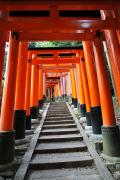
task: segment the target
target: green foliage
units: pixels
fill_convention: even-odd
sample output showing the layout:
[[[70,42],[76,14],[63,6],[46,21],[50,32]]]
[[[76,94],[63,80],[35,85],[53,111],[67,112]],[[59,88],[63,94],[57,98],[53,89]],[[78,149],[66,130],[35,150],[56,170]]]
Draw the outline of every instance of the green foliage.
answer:
[[[82,45],[83,44],[79,41],[41,41],[39,42],[30,42],[29,46],[30,48],[37,47],[81,47]]]

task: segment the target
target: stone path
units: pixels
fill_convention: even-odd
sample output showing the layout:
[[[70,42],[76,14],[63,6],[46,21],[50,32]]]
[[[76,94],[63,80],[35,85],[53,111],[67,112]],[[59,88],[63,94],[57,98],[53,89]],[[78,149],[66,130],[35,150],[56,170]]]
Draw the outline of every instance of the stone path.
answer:
[[[91,154],[83,137],[78,126],[75,121],[73,116],[70,111],[66,103],[51,103],[42,120],[40,125],[36,131],[35,137],[33,137],[30,147],[23,158],[23,162],[17,172],[14,180],[44,180],[100,180],[108,178],[112,180],[112,176],[107,172],[108,174],[104,176],[100,171],[99,173],[99,169],[94,162],[99,161],[99,158],[95,160],[96,156],[96,153],[94,158]],[[104,164],[99,165],[103,168]],[[104,170],[107,171],[107,169]]]

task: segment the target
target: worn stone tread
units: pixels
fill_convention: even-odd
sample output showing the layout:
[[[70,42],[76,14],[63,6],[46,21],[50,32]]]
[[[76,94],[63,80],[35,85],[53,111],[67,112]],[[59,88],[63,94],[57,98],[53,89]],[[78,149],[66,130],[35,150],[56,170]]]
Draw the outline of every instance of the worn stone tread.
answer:
[[[72,134],[79,133],[79,130],[76,128],[62,128],[64,129],[60,128],[62,129],[50,129],[42,130],[41,134],[44,135],[51,135],[54,134],[52,135],[66,134]]]
[[[76,123],[72,120],[58,120],[60,121],[56,120],[52,120],[50,121],[46,121],[45,120],[44,125],[50,124],[49,125],[61,124],[65,124],[70,123],[70,124],[74,124]]]
[[[89,175],[91,176],[87,175],[83,175],[79,176],[81,175],[77,176],[71,175],[72,176],[68,175],[67,176],[61,177],[55,177],[51,179],[54,180],[100,180],[102,179],[98,176],[100,175]],[[52,178],[47,177],[49,178],[40,178],[42,180],[49,180]],[[39,178],[34,178],[35,179],[30,179],[33,180],[39,180]]]
[[[55,115],[47,115],[46,120],[50,120],[53,119],[59,120],[64,119],[62,120],[67,119],[72,119],[72,116],[70,115],[63,115],[59,114],[61,115],[53,114]]]
[[[88,156],[88,159],[91,158],[90,153],[88,152],[71,152],[69,153],[58,153],[44,154],[36,154],[38,153],[34,154],[34,155],[32,159],[32,163],[34,161],[42,162],[40,161],[49,162],[47,161],[51,162],[62,161],[60,160],[64,161],[62,160],[68,160],[72,158],[73,159],[79,157],[79,158],[83,158],[84,155],[85,157]]]
[[[73,117],[72,116],[60,117],[55,117],[57,116],[54,117],[50,116],[52,117],[46,116],[46,120],[45,121],[58,120],[73,120]]]
[[[54,142],[58,141],[59,142],[72,141],[75,140],[73,141],[78,141],[79,139],[79,141],[83,140],[83,137],[79,134],[71,134],[73,135],[69,134],[65,134],[67,135],[56,135],[44,136],[40,136],[39,141],[40,142]]]
[[[57,124],[53,125],[43,125],[42,129],[49,129],[62,128],[76,128],[76,124],[62,124],[58,125],[60,124]]]
[[[41,153],[45,153],[49,152],[47,153],[58,152],[74,152],[83,151],[87,150],[87,146],[81,141],[82,142],[77,141],[79,142],[75,141],[72,141],[68,142],[63,142],[47,143],[41,143],[36,146],[35,151]]]
[[[86,180],[86,179],[88,176],[92,179],[89,180],[96,180],[100,180],[100,178],[96,179],[98,175],[96,168],[92,167],[84,167],[86,168],[80,167],[82,168],[74,168],[64,169],[60,169],[44,170],[40,170],[42,171],[36,170],[32,171],[32,170],[29,171],[26,177],[26,180],[33,180],[34,178],[39,179],[37,178],[42,179],[48,180],[48,178],[52,180],[52,179],[56,179],[57,180],[59,178],[66,180],[66,177],[68,180],[71,176],[73,180],[76,180],[76,178],[80,178],[78,179],[81,180],[83,179],[81,178],[85,178],[83,180]],[[92,176],[95,177],[94,179],[92,177]]]
[[[29,180],[40,180],[38,179],[45,180],[101,180],[100,176],[95,174],[89,175],[82,175],[78,174],[80,175],[70,174],[72,175],[67,175],[57,176],[56,174],[56,177],[48,177],[50,176],[46,177],[42,177],[36,176],[38,177],[34,176],[27,179]]]
[[[48,113],[54,114],[54,113],[58,114],[56,113],[61,113],[59,114],[64,113],[72,114],[68,111],[70,110],[49,110]]]
[[[91,165],[93,164],[93,160],[90,155],[89,153],[85,152],[86,153],[77,152],[73,153],[73,152],[71,153],[64,153],[58,154],[60,153],[50,154],[42,154],[44,155],[38,154],[34,155],[30,163],[31,168],[48,169],[56,169],[58,167],[60,168],[73,167],[74,164],[74,167],[82,167],[86,166]]]

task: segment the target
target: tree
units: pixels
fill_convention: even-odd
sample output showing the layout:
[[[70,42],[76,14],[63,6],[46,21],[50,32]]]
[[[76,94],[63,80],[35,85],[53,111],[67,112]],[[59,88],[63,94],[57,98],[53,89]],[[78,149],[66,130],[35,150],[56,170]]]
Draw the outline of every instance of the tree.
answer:
[[[39,42],[30,42],[29,47],[33,48],[34,47],[81,47],[82,45],[83,44],[79,41],[41,41]]]

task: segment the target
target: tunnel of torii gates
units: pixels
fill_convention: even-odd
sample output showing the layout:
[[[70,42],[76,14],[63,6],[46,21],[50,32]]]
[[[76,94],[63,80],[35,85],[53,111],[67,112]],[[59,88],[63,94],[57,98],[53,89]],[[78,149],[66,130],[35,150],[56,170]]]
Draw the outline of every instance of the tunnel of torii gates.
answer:
[[[14,139],[25,139],[25,129],[31,129],[31,119],[36,119],[38,115],[38,107],[41,109],[47,92],[51,98],[60,96],[68,96],[72,93],[72,102],[74,106],[79,108],[82,116],[87,118],[87,126],[92,126],[93,134],[99,135],[102,131],[103,141],[103,152],[104,158],[110,158],[120,160],[120,144],[119,127],[117,126],[113,107],[111,92],[104,60],[104,49],[107,47],[109,59],[108,61],[111,68],[111,72],[119,104],[120,106],[120,10],[120,1],[114,0],[102,0],[98,1],[90,0],[78,0],[70,1],[58,0],[54,1],[50,0],[39,1],[27,0],[23,1],[1,0],[0,3],[0,89],[1,89],[5,47],[6,42],[9,40],[9,53],[7,63],[5,79],[2,99],[0,123],[0,164],[6,164],[11,163],[14,159]],[[82,48],[71,48],[36,49],[29,49],[27,44],[31,41],[46,41],[44,40],[52,41],[54,40],[61,41],[81,41],[83,46]]]

